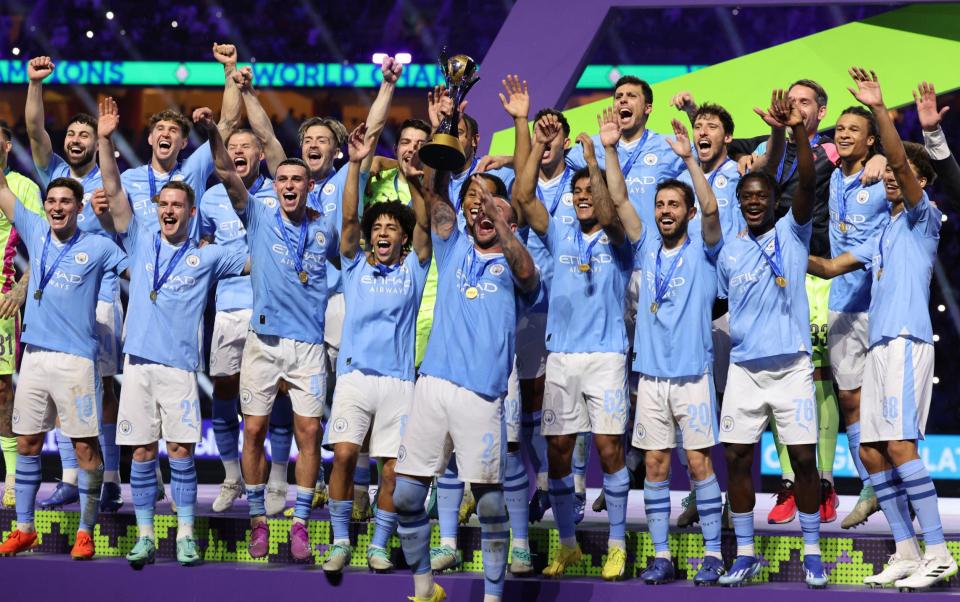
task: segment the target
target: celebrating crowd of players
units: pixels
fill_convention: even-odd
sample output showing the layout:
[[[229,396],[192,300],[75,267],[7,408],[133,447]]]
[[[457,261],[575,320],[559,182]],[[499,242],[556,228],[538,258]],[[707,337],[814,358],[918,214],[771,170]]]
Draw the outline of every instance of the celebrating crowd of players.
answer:
[[[933,87],[922,83],[915,96],[926,145],[900,141],[873,72],[851,68],[855,105],[840,113],[834,142],[818,133],[828,96],[816,82],[804,79],[772,94],[769,109],[756,112],[772,129],[768,138],[734,141],[734,122],[725,108],[679,93],[670,103],[688,116],[693,132],[677,119],[669,137],[645,129],[654,98],[648,83],[628,75],[615,84],[613,105],[597,117],[598,134],[572,136],[563,114],[542,108],[531,122],[527,83],[508,75],[500,101],[515,123],[514,156],[478,158],[479,125],[465,114],[457,132],[467,160],[455,174],[423,166],[417,151],[453,106],[441,87],[428,94],[429,121],[406,120],[397,134],[395,159],[373,156],[402,67],[388,57],[366,122],[350,133],[335,119],[313,117],[300,126],[301,158],[286,157],[233,46],[214,45],[214,56],[224,65],[225,85],[219,123],[205,107],[188,118],[166,110],[149,119],[150,163],[119,173],[112,136],[120,122],[117,103],[104,97],[97,115],[71,118],[61,157],[44,128],[42,82],[56,67],[47,56],[30,60],[26,120],[40,191],[27,177],[5,169],[0,184],[6,262],[21,239],[31,266],[17,284],[5,265],[0,346],[3,450],[8,470],[5,504],[17,506],[17,526],[0,548],[8,556],[37,546],[34,518],[43,436],[55,426],[65,474],[47,507],[79,500],[82,514],[72,556],[93,558],[96,514],[121,506],[118,444],[133,448],[130,482],[139,536],[126,558],[137,569],[155,560],[154,507],[164,493],[157,466],[158,441],[166,441],[177,519],[177,561],[188,566],[202,559],[192,531],[197,494],[193,449],[202,434],[197,375],[206,295],[216,286],[216,314],[208,371],[214,382],[213,424],[226,475],[213,511],[224,511],[243,495],[250,505],[250,557],[270,553],[269,516],[283,511],[291,437],[299,448],[290,542],[294,559],[313,557],[306,523],[314,506],[328,499],[333,533],[323,570],[338,574],[351,560],[350,519],[369,517],[369,457],[380,461],[374,536],[366,554],[371,569],[391,570],[387,541],[397,531],[419,602],[446,599],[431,573],[459,564],[456,535],[464,488],[480,519],[486,600],[501,599],[508,558],[515,576],[533,572],[526,527],[551,507],[561,541],[543,574],[558,578],[581,557],[574,530],[584,511],[582,468],[591,445],[599,453],[609,536],[602,578],[624,579],[626,514],[631,478],[642,463],[644,508],[656,556],[640,577],[652,585],[675,579],[668,542],[671,452],[679,446],[693,486],[679,524],[700,523],[705,550],[695,583],[740,585],[761,569],[753,541],[753,451],[768,423],[776,433],[785,480],[770,522],[800,521],[806,584],[823,588],[829,581],[818,549],[820,524],[838,518],[831,468],[841,413],[864,489],[843,526],[856,526],[880,508],[891,527],[897,551],[869,584],[923,589],[958,572],[944,541],[934,486],[917,452],[931,402],[934,351],[928,302],[942,214],[923,192],[941,170],[954,181],[960,172],[945,144]],[[729,477],[726,508],[709,453],[722,441]],[[728,519],[736,534],[737,556],[725,565],[720,548],[721,523]],[[431,550],[428,498],[434,484],[442,545]],[[13,393],[19,303],[25,305],[19,380]],[[181,160],[191,125],[205,133],[209,141]],[[329,485],[322,483],[320,445],[335,452]],[[130,280],[126,312],[120,303],[119,275]],[[531,500],[524,454],[538,478]],[[919,522],[925,551],[918,546],[910,510]],[[272,451],[269,471],[263,445],[269,433]],[[118,400],[112,376],[125,375]],[[12,146],[4,132],[2,165]],[[251,129],[239,127],[243,107]]]

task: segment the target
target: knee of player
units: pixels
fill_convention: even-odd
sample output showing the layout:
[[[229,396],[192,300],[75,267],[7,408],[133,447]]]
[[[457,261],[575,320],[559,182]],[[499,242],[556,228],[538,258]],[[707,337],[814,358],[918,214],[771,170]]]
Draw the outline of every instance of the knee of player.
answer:
[[[912,440],[897,440],[886,442],[886,447],[887,455],[894,465],[898,466],[906,462],[919,458],[916,442]]]
[[[262,416],[244,416],[243,426],[244,440],[245,445],[249,444],[263,446],[268,430],[268,417]]]
[[[359,450],[358,446],[351,444],[338,444],[334,446],[334,458],[333,462],[336,467],[344,470],[351,471],[356,467],[358,459]]]
[[[86,469],[90,469],[95,468],[94,462],[99,459],[99,446],[95,439],[91,440],[85,439],[80,439],[73,442],[76,457],[81,466]]]
[[[213,396],[218,399],[232,399],[238,397],[239,393],[239,374],[236,375],[212,377],[213,385]]]
[[[816,454],[816,449],[814,445],[798,445],[788,447],[788,451],[791,463],[797,475],[813,473],[817,473]]]
[[[646,472],[646,480],[653,482],[661,482],[665,480],[669,477],[670,463],[670,450],[647,450],[644,455],[644,461]]]
[[[751,468],[752,464],[753,446],[740,444],[729,444],[725,446],[724,454],[727,465],[730,472],[749,472]]]
[[[624,453],[622,443],[620,437],[600,437],[595,435],[595,440],[597,443],[599,458],[604,471],[608,473],[614,472],[623,466],[624,462]]]
[[[694,479],[699,481],[708,478],[713,472],[712,463],[709,454],[709,449],[705,450],[692,450],[687,452],[688,465],[688,469],[691,475]]]
[[[39,455],[42,450],[42,446],[44,437],[43,434],[37,434],[35,435],[17,435],[17,453],[21,455]]]
[[[145,446],[138,446],[133,449],[133,460],[137,462],[146,462],[154,460],[157,456],[157,443]]]
[[[298,446],[302,449],[307,449],[307,446],[299,444],[302,441],[308,442],[317,440],[321,431],[320,421],[319,418],[312,418],[308,419],[297,419],[294,423],[294,432],[298,442]]]
[[[184,459],[189,457],[192,453],[192,444],[184,444],[172,442],[167,442],[167,448],[168,456],[173,459]]]

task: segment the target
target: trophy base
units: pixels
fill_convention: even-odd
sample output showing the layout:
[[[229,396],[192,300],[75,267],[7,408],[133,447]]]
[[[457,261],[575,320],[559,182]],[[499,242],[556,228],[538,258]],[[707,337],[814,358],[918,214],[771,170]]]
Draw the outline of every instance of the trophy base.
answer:
[[[437,133],[419,149],[419,157],[423,163],[437,170],[455,172],[459,171],[465,163],[466,159],[458,138],[449,134]]]

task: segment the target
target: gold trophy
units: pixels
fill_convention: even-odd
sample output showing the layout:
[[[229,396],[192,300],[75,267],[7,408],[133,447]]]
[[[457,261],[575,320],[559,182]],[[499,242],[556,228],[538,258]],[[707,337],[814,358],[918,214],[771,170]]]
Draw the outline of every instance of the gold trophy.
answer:
[[[459,140],[460,105],[467,93],[480,78],[476,73],[479,67],[471,57],[461,54],[448,59],[444,48],[439,57],[439,64],[445,79],[453,104],[450,116],[443,118],[437,129],[419,150],[419,157],[423,163],[437,170],[453,172],[459,170],[467,160]]]

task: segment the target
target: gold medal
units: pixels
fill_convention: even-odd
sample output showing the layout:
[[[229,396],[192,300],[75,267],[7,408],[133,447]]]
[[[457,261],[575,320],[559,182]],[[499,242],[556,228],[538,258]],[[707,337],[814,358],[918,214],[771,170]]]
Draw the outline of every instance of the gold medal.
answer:
[[[881,277],[883,273],[883,269],[884,268],[880,267],[877,272],[877,279],[879,280]]]
[[[590,265],[585,263],[582,263],[578,266],[580,271],[585,273],[590,271],[591,269]]]
[[[781,276],[777,276],[775,280],[776,284],[780,287],[785,288],[787,284],[787,281],[785,277]]]
[[[653,302],[650,307],[650,311],[654,314],[658,313],[659,305],[657,302]]]
[[[845,222],[840,222],[839,227],[839,228],[842,233],[846,233],[847,231],[847,226]]]
[[[479,291],[477,287],[471,286],[465,290],[465,297],[468,299],[474,299],[478,297]]]
[[[300,282],[304,285],[308,283],[308,278],[309,280],[308,273],[305,271],[300,271],[298,275]]]
[[[41,299],[42,295],[42,291],[38,289],[37,289],[33,295],[34,299],[39,300]]]
[[[158,291],[154,290],[151,290],[150,294],[150,298],[152,302],[156,302],[156,301],[158,297]]]

